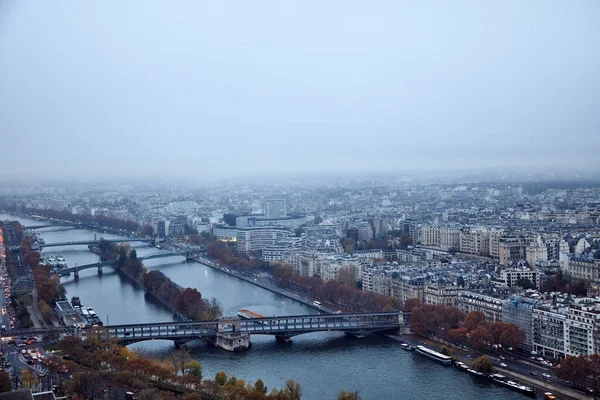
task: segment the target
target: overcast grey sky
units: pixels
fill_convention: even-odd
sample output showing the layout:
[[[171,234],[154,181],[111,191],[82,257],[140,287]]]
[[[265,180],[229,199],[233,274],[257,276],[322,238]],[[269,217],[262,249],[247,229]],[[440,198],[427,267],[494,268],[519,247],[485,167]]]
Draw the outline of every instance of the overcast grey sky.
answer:
[[[129,174],[208,177],[301,172],[305,173],[510,166],[600,167],[600,0],[482,1],[141,1],[99,1],[95,2],[0,0],[0,130],[2,137],[2,177],[54,174],[63,177]]]

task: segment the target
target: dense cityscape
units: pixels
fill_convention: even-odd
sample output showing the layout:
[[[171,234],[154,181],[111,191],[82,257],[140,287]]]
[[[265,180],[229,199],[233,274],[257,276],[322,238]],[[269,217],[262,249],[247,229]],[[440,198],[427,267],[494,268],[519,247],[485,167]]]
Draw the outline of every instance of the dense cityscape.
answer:
[[[7,219],[3,224],[5,259],[10,265],[2,270],[7,303],[3,308],[3,337],[13,345],[33,347],[20,369],[6,358],[3,365],[12,374],[6,388],[24,387],[86,397],[84,382],[70,375],[62,386],[48,383],[47,377],[62,370],[53,364],[70,363],[79,341],[71,342],[69,327],[86,330],[103,325],[100,316],[68,299],[59,277],[84,274],[86,266],[71,265],[65,257],[44,255],[53,245],[44,240],[46,229],[73,232],[83,229],[96,232],[88,250],[100,255],[101,262],[130,278],[184,321],[238,320],[228,328],[221,329],[212,343],[223,350],[244,351],[253,341],[244,318],[266,318],[248,309],[233,315],[224,314],[219,298],[207,299],[194,288],[182,288],[160,271],[146,271],[143,258],[126,242],[147,241],[140,245],[156,247],[167,257],[182,255],[287,296],[335,318],[357,313],[400,312],[400,324],[391,331],[367,318],[353,330],[348,326],[337,327],[358,337],[377,330],[413,349],[419,340],[451,356],[460,367],[473,356],[490,357],[483,367],[473,367],[475,372],[509,376],[523,393],[535,386],[568,398],[596,392],[600,387],[595,374],[600,341],[600,190],[594,181],[542,181],[518,183],[461,183],[453,184],[370,181],[219,187],[204,186],[161,189],[146,185],[69,185],[5,187],[0,208],[16,221],[23,217],[38,221],[28,226]],[[200,398],[300,398],[293,380],[272,393],[228,382],[236,388],[219,389],[218,379],[194,381],[191,376],[179,384],[193,385]],[[104,334],[122,345],[145,340],[144,333],[124,326],[122,333],[106,324]],[[148,389],[120,378],[122,392],[138,398],[158,393],[158,398],[165,398],[164,387]],[[203,368],[184,354],[180,374]],[[17,338],[9,333],[29,328],[41,334]],[[44,357],[44,347],[60,349],[64,355]],[[340,392],[338,398],[360,398],[359,391]],[[90,264],[91,274],[104,272],[99,262]],[[102,236],[115,233],[124,239],[107,242]],[[174,340],[186,347],[190,335]],[[38,300],[22,308],[33,292]],[[275,337],[293,342],[294,333]],[[79,360],[76,369],[94,362]],[[107,387],[97,375],[94,383]],[[118,399],[116,386],[109,394]],[[273,319],[271,327],[285,321]]]
[[[600,400],[600,79],[600,5],[599,1],[509,0],[501,2],[443,1],[178,1],[74,2],[70,1],[0,0],[0,285],[0,400],[472,400],[487,399]]]

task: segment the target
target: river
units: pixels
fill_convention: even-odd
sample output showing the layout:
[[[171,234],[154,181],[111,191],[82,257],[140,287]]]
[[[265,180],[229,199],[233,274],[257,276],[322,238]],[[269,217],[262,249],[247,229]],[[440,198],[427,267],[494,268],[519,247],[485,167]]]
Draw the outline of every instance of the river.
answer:
[[[474,378],[449,367],[443,366],[415,354],[403,351],[396,342],[376,335],[359,340],[340,333],[320,332],[294,337],[292,345],[279,343],[271,336],[253,335],[251,349],[241,353],[230,353],[198,340],[192,347],[192,355],[201,362],[205,377],[213,378],[216,372],[222,371],[251,383],[261,378],[269,388],[282,386],[287,379],[294,379],[302,384],[304,400],[334,400],[341,389],[359,390],[364,400],[411,399],[480,399],[486,397],[498,399],[525,399],[525,396]],[[247,308],[265,315],[285,315],[315,313],[311,308],[195,262],[187,262],[181,257],[148,260],[145,264],[148,269],[158,269],[182,286],[197,288],[204,297],[217,297],[223,305],[224,315],[234,315],[239,309]],[[102,277],[93,269],[82,271],[78,283],[71,277],[60,278],[69,296],[79,296],[83,304],[94,308],[105,324],[117,324],[172,321],[171,312],[144,295],[144,291],[109,268],[105,268]],[[94,239],[95,235],[113,239],[118,236],[86,230],[59,228],[44,228],[39,230],[46,243]],[[84,246],[48,247],[43,255],[63,255],[70,266],[94,262],[99,259]],[[130,347],[162,358],[175,348],[170,341],[152,341],[139,343]],[[19,220],[23,225],[35,226],[40,221],[0,214],[2,220]],[[143,244],[135,244],[136,252],[141,256],[159,251]]]

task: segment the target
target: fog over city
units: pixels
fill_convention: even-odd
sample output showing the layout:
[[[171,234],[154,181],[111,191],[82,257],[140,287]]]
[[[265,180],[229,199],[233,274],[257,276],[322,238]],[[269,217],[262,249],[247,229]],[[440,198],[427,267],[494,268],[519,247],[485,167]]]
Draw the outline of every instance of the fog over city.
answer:
[[[377,173],[478,168],[597,169],[600,144],[600,51],[600,5],[599,1],[415,2],[394,1],[178,2],[150,1],[54,2],[0,0],[0,129],[4,150],[0,179],[18,179],[22,177],[87,178],[138,177],[214,179],[219,177]]]

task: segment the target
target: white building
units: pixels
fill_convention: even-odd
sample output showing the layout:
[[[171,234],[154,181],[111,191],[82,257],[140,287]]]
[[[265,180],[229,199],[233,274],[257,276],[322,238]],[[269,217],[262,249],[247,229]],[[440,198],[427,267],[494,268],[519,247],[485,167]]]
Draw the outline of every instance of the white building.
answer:
[[[425,304],[432,304],[434,305],[439,304],[444,305],[450,307],[455,307],[458,294],[462,289],[457,286],[444,285],[436,283],[426,285],[424,291],[424,300]]]
[[[490,296],[468,291],[462,291],[457,294],[456,303],[456,307],[465,314],[475,311],[481,312],[485,315],[486,321],[490,323],[492,322],[501,321],[502,317],[502,308],[503,300]]]
[[[288,238],[293,235],[289,230],[281,228],[269,227],[248,227],[246,228],[238,228],[236,236],[237,250],[241,252],[257,251],[276,244],[282,240]]]
[[[541,272],[536,270],[523,267],[524,268],[518,268],[517,267],[513,268],[505,269],[500,272],[500,279],[509,287],[517,286],[519,279],[528,279],[534,285],[536,289],[540,290],[541,280]]]
[[[596,301],[589,301],[571,305],[566,322],[566,328],[565,339],[567,343],[566,348],[567,354],[576,356],[583,355],[591,355],[600,352],[597,330],[600,322],[600,304]]]
[[[538,303],[533,310],[532,319],[532,347],[534,351],[543,356],[555,358],[564,357],[567,352],[566,329],[566,323],[569,307],[561,307]]]

